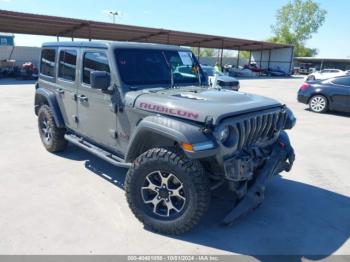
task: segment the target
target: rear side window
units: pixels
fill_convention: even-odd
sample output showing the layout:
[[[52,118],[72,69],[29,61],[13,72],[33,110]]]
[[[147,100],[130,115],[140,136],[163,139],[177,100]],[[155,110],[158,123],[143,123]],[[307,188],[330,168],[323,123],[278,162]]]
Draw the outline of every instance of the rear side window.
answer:
[[[55,75],[55,66],[56,50],[54,49],[43,49],[41,53],[41,60],[40,69],[40,73],[47,76],[54,77]]]
[[[60,52],[59,61],[59,69],[58,76],[61,78],[71,81],[75,81],[76,68],[77,52],[76,50],[63,50]]]
[[[83,61],[83,77],[82,79],[83,83],[90,85],[90,73],[94,71],[99,71],[106,72],[110,73],[110,69],[109,67],[107,55],[103,52],[87,52],[84,54]]]
[[[334,84],[338,85],[349,86],[350,88],[350,77],[341,77],[343,78],[338,78],[332,81]]]

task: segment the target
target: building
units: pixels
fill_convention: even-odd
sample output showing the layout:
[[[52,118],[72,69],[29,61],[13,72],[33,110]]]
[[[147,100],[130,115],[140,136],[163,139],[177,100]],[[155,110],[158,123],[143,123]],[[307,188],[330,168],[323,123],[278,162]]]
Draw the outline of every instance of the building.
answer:
[[[5,60],[15,60],[15,64],[16,66],[20,66],[24,63],[29,62],[31,62],[37,67],[39,63],[40,52],[40,48],[36,47],[19,46],[15,46],[14,35],[15,34],[9,33],[0,33],[0,61]]]
[[[5,33],[0,33],[0,46],[14,46],[14,36],[13,34]]]
[[[40,48],[38,47],[15,46],[14,46],[0,46],[0,61],[3,60],[15,60],[15,64],[16,66],[20,66],[24,63],[28,62],[32,62],[35,67],[38,67],[39,63],[40,53]]]
[[[344,70],[350,70],[350,58],[345,58],[341,59],[335,58],[326,58],[306,57],[296,57],[294,60],[294,65],[295,67],[299,67],[300,65],[304,65],[304,67],[311,68],[316,68],[316,70],[321,70],[327,68],[332,68]]]

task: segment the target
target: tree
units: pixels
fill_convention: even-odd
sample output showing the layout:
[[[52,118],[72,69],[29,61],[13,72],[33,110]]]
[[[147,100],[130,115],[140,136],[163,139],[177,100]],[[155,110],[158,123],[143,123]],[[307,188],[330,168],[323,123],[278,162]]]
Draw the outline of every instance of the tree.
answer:
[[[252,54],[248,51],[240,51],[240,56],[241,58],[249,60],[248,59],[250,58],[250,54]]]
[[[317,49],[314,49],[305,47],[305,42],[313,37],[311,36],[319,31],[318,30],[324,23],[327,11],[321,8],[319,4],[311,0],[292,0],[291,2],[281,7],[277,12],[275,25],[272,25],[272,30],[275,34],[269,41],[280,43],[295,44],[295,56],[313,56],[317,54]]]
[[[200,48],[200,57],[210,57],[215,56],[215,51],[214,49],[206,48]],[[198,56],[198,48],[194,47],[191,47],[192,52],[196,55]]]

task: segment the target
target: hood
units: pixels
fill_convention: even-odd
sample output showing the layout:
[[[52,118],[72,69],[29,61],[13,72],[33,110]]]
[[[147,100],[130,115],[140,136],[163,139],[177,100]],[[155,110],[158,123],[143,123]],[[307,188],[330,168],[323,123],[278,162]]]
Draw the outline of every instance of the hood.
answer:
[[[187,119],[199,122],[204,122],[207,116],[212,116],[215,125],[222,119],[227,117],[269,108],[282,105],[273,99],[246,93],[222,89],[204,88],[194,87],[190,88],[186,87],[187,88],[152,90],[153,89],[139,91],[129,92],[126,97],[128,105],[133,106],[138,109]]]

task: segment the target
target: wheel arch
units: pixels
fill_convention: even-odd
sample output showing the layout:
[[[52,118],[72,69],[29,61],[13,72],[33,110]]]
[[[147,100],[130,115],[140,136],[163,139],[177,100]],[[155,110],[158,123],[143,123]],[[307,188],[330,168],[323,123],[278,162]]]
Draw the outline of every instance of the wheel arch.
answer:
[[[39,87],[38,87],[35,92],[34,107],[35,114],[38,115],[39,108],[43,105],[48,105],[50,108],[54,117],[54,119],[56,126],[60,128],[65,127],[64,120],[61,113],[56,97],[55,93],[49,90]]]
[[[129,147],[127,153],[126,158],[126,162],[131,162],[135,160],[138,156],[147,151],[153,148],[158,147],[169,147],[178,146],[179,142],[174,137],[167,135],[160,134],[156,129],[143,128],[132,138],[132,142]]]
[[[181,147],[180,148],[181,143],[189,143],[193,144],[208,141],[210,138],[201,132],[199,126],[171,118],[160,116],[149,116],[140,121],[140,122],[137,126],[131,138],[129,146],[125,158],[125,162],[133,162],[138,156],[152,148],[159,147],[179,147],[188,157],[193,158],[202,157],[202,154],[197,154],[194,152],[183,151]]]

